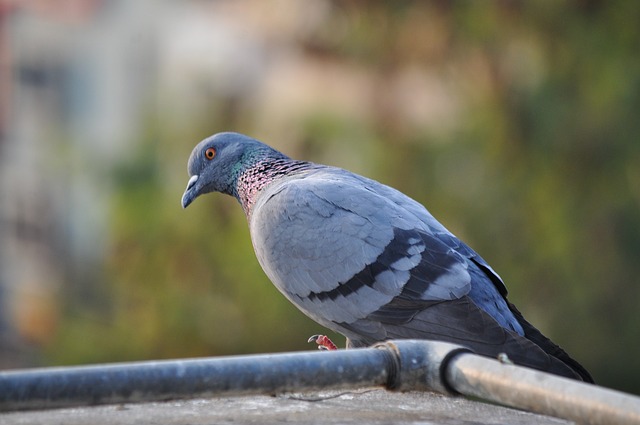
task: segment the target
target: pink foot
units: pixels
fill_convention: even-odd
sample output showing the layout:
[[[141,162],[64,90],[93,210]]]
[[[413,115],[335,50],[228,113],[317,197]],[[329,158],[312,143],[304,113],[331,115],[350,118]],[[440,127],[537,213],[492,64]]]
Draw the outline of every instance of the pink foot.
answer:
[[[338,349],[336,345],[325,335],[313,335],[308,339],[308,343],[314,342],[318,345],[318,349],[321,350],[336,350]]]

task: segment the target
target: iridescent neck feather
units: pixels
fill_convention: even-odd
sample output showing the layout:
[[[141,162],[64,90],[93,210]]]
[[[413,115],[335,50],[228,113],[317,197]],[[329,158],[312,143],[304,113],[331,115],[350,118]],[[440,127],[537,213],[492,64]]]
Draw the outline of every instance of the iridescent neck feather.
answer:
[[[239,174],[233,195],[238,199],[247,217],[250,217],[254,205],[259,195],[267,186],[276,181],[283,178],[311,168],[313,164],[308,162],[293,160],[287,157],[281,157],[279,158],[265,158],[258,161],[245,169]]]

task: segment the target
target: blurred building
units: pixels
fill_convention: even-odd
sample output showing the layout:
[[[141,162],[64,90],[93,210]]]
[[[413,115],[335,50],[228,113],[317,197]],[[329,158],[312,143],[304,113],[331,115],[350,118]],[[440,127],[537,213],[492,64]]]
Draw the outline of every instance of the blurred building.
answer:
[[[30,363],[36,359],[23,356],[30,345],[44,343],[53,335],[59,311],[63,306],[61,293],[71,291],[81,296],[91,288],[107,238],[105,231],[109,185],[106,173],[111,163],[126,152],[134,134],[139,131],[141,106],[156,75],[152,53],[157,34],[148,16],[148,10],[161,2],[135,1],[70,0],[57,2],[28,1],[20,2],[3,2],[0,46],[2,97],[0,160],[0,352],[0,367]]]

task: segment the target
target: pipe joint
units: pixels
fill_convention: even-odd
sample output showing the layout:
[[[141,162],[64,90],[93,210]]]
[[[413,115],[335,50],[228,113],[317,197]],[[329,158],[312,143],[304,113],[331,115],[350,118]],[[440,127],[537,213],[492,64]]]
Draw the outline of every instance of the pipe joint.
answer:
[[[404,391],[436,391],[446,394],[460,394],[446,381],[446,368],[451,360],[462,353],[473,353],[470,349],[459,345],[441,342],[435,342],[424,340],[396,340],[377,344],[373,347],[386,350],[393,355],[394,363],[388,376],[387,388],[391,390]]]

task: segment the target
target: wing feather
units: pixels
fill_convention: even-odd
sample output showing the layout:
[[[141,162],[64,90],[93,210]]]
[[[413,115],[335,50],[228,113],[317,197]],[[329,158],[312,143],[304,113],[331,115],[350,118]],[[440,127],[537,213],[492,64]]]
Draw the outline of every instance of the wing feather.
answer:
[[[363,185],[356,179],[350,184],[343,183],[349,176],[344,175],[338,184],[335,173],[320,173],[302,178],[285,179],[268,194],[256,203],[250,225],[253,242],[259,261],[275,285],[306,314],[324,324],[340,323],[362,319],[386,305],[399,295],[424,300],[450,300],[470,292],[470,276],[466,269],[467,263],[465,259],[433,235],[429,226],[393,199],[388,199]]]

